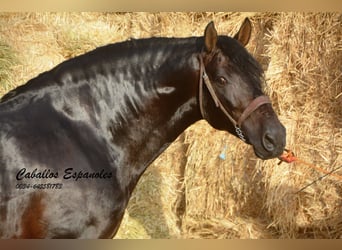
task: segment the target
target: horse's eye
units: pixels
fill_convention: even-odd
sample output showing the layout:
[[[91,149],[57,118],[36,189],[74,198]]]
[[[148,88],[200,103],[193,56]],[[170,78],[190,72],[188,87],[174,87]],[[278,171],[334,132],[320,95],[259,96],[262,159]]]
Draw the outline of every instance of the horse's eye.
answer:
[[[218,84],[222,85],[226,85],[227,83],[227,81],[225,77],[220,76],[220,77],[217,78],[217,80]]]

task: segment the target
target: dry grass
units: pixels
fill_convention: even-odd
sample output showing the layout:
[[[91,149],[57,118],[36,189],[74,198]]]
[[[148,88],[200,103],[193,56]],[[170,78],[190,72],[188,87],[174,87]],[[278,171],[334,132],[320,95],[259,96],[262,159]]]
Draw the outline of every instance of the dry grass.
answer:
[[[0,38],[0,82],[2,87],[5,91],[9,91],[13,86],[13,84],[11,87],[11,76],[13,67],[16,65],[17,61],[14,53],[9,45],[2,41],[1,36]]]
[[[327,170],[331,170],[342,165],[342,99],[339,95],[342,91],[341,58],[341,40],[342,36],[341,23],[341,15],[337,13],[319,14],[294,14],[281,14],[280,19],[270,36],[269,54],[276,55],[271,59],[269,69],[267,73],[271,89],[270,94],[273,99],[278,101],[279,114],[288,131],[287,141],[289,146],[294,150],[300,158],[317,165]],[[294,164],[284,176],[286,166],[276,168],[266,161],[264,165],[265,177],[267,181],[267,193],[265,201],[265,207],[273,220],[271,224],[282,232],[282,237],[330,237],[337,238],[341,237],[342,224],[341,215],[341,191],[342,183],[336,178],[326,178],[299,193],[293,193],[322,175],[300,164]],[[342,169],[336,172],[342,175]]]
[[[0,66],[0,96],[16,85],[24,83],[31,78],[64,60],[105,44],[133,38],[156,36],[181,37],[202,35],[206,24],[213,19],[220,34],[233,35],[238,29],[245,16],[251,17],[254,27],[253,37],[248,48],[261,63],[265,71],[267,82],[265,89],[270,96],[280,119],[287,128],[287,145],[302,159],[328,170],[342,166],[342,78],[341,74],[342,46],[341,13],[143,13],[0,13],[0,46],[7,45],[0,52],[0,61],[6,60],[6,64]],[[302,164],[278,165],[276,160],[262,161],[255,157],[251,148],[228,134],[213,130],[206,122],[201,121],[187,129],[148,169],[139,183],[132,197],[117,238],[342,238],[342,184],[338,179],[331,177],[324,178],[298,193],[300,189],[323,175]],[[12,59],[11,54],[17,58],[17,63]],[[225,154],[225,159],[219,158],[220,154]],[[342,175],[342,169],[335,172]]]

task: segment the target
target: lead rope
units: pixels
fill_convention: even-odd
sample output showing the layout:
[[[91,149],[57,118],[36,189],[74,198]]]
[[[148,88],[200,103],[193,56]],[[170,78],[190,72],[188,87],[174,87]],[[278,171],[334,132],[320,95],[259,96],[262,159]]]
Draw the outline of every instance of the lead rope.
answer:
[[[312,168],[319,172],[324,173],[324,175],[315,180],[299,190],[299,191],[295,192],[298,193],[302,191],[308,187],[312,185],[318,181],[328,176],[332,176],[340,180],[342,180],[342,176],[334,173],[336,171],[341,168],[342,168],[342,166],[332,169],[334,170],[328,171],[326,170],[313,164],[307,162],[295,156],[293,152],[291,150],[285,149],[285,152],[280,156],[279,157],[280,162],[277,164],[279,165],[283,162],[290,163],[295,162],[300,163],[307,166]]]

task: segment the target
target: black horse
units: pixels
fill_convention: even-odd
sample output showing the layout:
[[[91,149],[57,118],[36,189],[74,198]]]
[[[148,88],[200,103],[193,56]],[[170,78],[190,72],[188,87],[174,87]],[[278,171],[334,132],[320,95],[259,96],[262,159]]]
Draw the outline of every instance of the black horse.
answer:
[[[225,130],[252,145],[257,156],[263,159],[275,158],[282,153],[285,145],[285,129],[279,121],[268,99],[262,92],[263,73],[259,64],[244,48],[250,38],[251,24],[247,18],[235,37],[218,36],[212,22],[205,28],[204,37],[174,38],[156,38],[133,40],[105,46],[62,63],[3,96],[0,105],[0,238],[112,238],[118,229],[130,196],[140,177],[151,162],[163,152],[171,142],[190,125],[203,118],[216,129]]]

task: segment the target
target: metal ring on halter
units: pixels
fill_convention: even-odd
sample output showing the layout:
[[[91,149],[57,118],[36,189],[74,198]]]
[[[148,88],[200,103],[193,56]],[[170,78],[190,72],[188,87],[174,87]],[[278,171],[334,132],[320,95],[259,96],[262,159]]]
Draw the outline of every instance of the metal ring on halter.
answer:
[[[236,124],[235,126],[235,130],[237,135],[242,141],[246,142],[246,140],[241,129]]]

